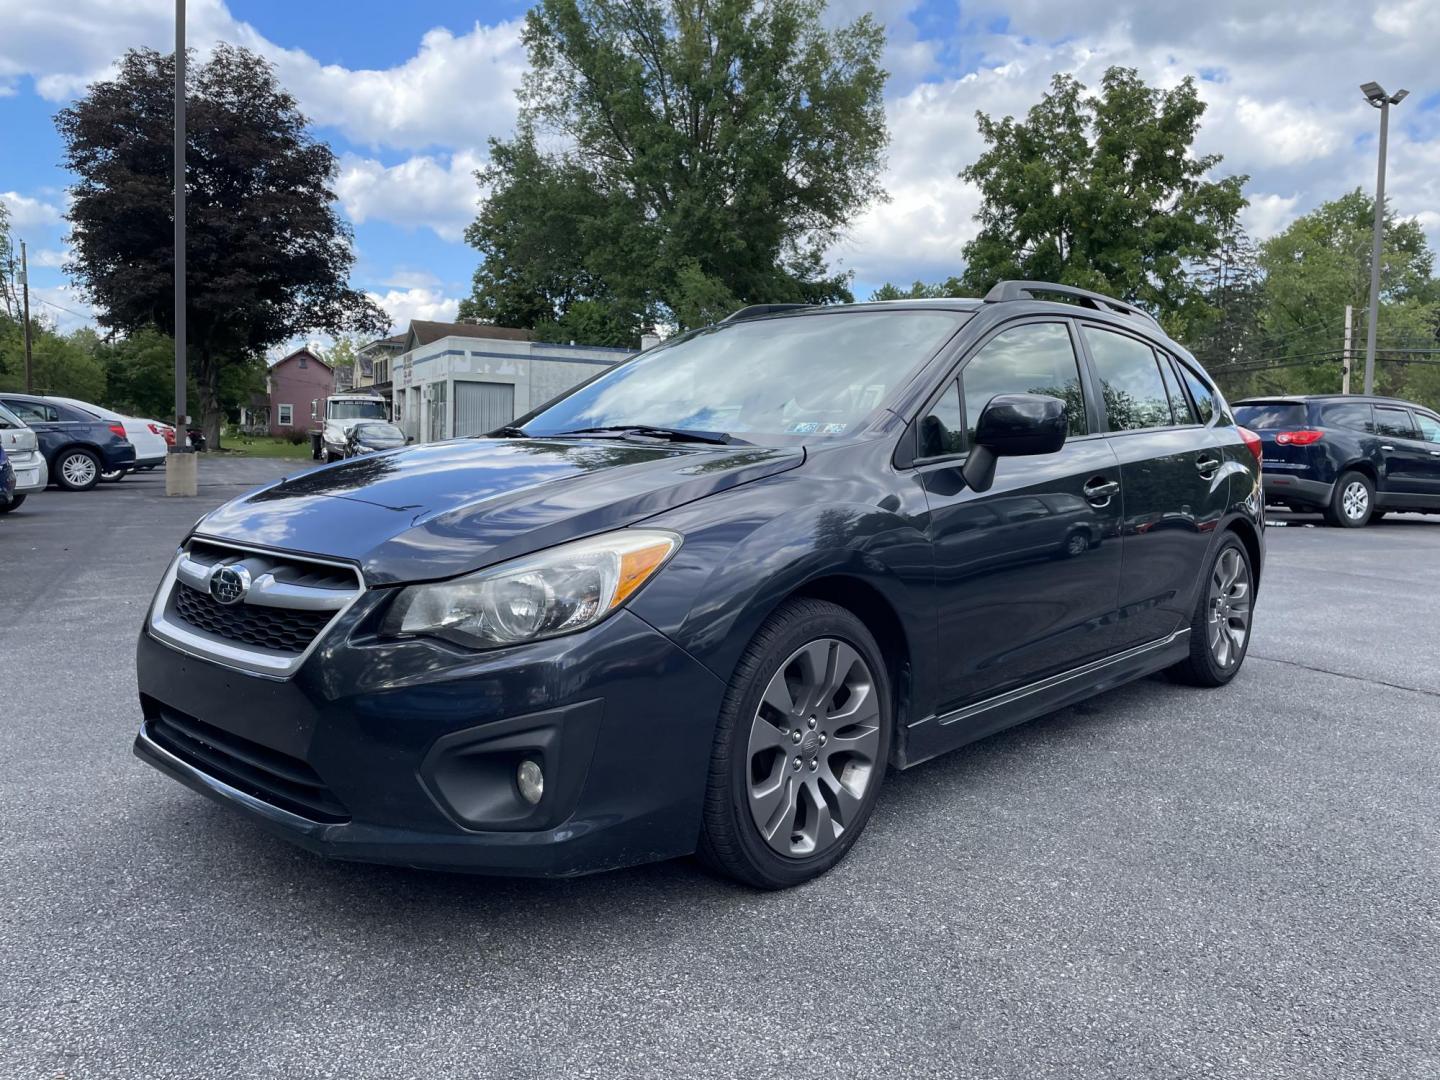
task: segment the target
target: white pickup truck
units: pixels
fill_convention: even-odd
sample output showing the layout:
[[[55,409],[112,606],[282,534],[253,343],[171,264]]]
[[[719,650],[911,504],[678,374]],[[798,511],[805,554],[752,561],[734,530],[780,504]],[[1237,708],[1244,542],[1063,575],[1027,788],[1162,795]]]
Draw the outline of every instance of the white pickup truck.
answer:
[[[316,460],[335,461],[344,456],[347,435],[356,423],[365,420],[389,420],[389,406],[385,398],[377,394],[356,391],[331,395],[324,399],[311,400],[312,428],[310,432],[312,455]]]

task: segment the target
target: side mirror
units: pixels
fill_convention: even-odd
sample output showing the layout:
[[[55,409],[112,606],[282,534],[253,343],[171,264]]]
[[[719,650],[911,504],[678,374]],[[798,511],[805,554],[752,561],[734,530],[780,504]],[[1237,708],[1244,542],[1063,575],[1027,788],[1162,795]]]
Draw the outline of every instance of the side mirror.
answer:
[[[413,436],[406,436],[406,445],[412,444],[415,440]]]
[[[1064,402],[1052,396],[1035,394],[1004,394],[995,396],[987,403],[976,425],[975,446],[971,450],[962,471],[966,483],[973,491],[982,492],[992,487],[996,460],[1003,456],[1030,456],[1056,453],[1063,447],[1068,431]]]

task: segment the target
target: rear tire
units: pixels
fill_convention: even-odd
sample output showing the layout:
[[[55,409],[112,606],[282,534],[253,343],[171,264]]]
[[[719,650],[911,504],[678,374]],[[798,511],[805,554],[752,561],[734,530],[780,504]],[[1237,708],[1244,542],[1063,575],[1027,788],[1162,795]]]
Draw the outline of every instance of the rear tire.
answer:
[[[698,855],[713,870],[760,889],[794,887],[824,873],[842,859],[856,841],[872,813],[885,774],[893,728],[892,697],[883,656],[866,626],[850,611],[829,602],[801,597],[784,604],[766,620],[743,654],[722,702],[711,761]]]
[[[87,491],[96,486],[100,479],[101,467],[98,458],[88,450],[74,448],[64,451],[57,456],[53,473],[56,483],[65,490],[75,492]]]
[[[1248,550],[1236,535],[1228,534],[1221,542],[1207,567],[1190,625],[1190,655],[1165,671],[1172,680],[1187,685],[1210,688],[1224,686],[1236,676],[1248,652],[1254,593],[1254,575]]]
[[[101,473],[100,478],[101,482],[110,483],[115,483],[123,479],[128,471],[122,469],[118,469]]]
[[[1327,522],[1333,526],[1349,528],[1364,527],[1371,519],[1374,512],[1374,484],[1362,473],[1353,470],[1343,473],[1334,486],[1330,503],[1325,512]]]
[[[8,504],[0,505],[0,515],[6,514],[18,509],[24,502],[27,496],[26,494],[18,494],[13,496]]]

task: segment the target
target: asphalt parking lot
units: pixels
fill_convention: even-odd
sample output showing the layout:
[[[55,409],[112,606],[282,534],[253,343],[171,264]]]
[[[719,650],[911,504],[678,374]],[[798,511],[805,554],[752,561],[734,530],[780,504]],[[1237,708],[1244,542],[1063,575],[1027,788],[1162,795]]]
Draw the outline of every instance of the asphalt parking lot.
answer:
[[[759,894],[710,878],[685,861],[566,882],[492,880],[323,862],[270,837],[135,760],[133,644],[146,604],[174,545],[201,511],[296,464],[205,457],[198,500],[165,500],[159,471],[80,495],[46,492],[0,526],[0,1077],[785,1077],[1435,1077],[1440,1069],[1440,518],[1393,517],[1370,529],[1272,528],[1248,665],[1231,687],[1206,693],[1148,679],[889,779],[874,821],[849,859],[825,879],[785,894]]]

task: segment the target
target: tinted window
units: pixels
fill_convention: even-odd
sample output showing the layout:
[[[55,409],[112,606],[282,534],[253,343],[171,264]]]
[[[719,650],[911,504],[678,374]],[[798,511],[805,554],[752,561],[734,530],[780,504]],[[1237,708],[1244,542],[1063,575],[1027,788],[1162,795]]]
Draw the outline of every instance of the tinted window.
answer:
[[[965,432],[960,410],[959,382],[952,382],[927,416],[922,420],[919,430],[919,457],[926,458],[962,452],[965,447]]]
[[[989,341],[965,366],[961,375],[963,391],[967,440],[973,441],[975,426],[986,404],[999,394],[1032,393],[1056,397],[1065,403],[1070,435],[1085,435],[1088,430],[1078,364],[1068,328],[1064,323],[1030,323],[1004,331]]]
[[[1402,438],[1416,438],[1417,434],[1412,424],[1408,410],[1393,407],[1375,406],[1374,413],[1376,430],[1378,434]]]
[[[1252,430],[1283,429],[1304,428],[1307,423],[1307,411],[1304,403],[1262,403],[1238,405],[1235,410],[1237,423]]]
[[[1354,403],[1325,405],[1321,412],[1321,426],[1334,427],[1366,432],[1371,431],[1371,408],[1368,404]]]
[[[12,412],[7,409],[4,405],[0,405],[0,429],[13,429],[25,426],[22,420]]]
[[[1160,366],[1162,375],[1174,418],[1177,424],[1189,424],[1195,422],[1195,416],[1179,385],[1174,366],[1168,358],[1160,354]]]
[[[1110,430],[1117,431],[1169,426],[1174,423],[1165,386],[1153,350],[1139,340],[1091,326],[1084,326],[1084,334],[1099,377]]]
[[[1420,430],[1421,439],[1433,443],[1440,443],[1440,422],[1433,417],[1419,413],[1414,413],[1413,416]]]
[[[1214,392],[1208,384],[1181,362],[1176,365],[1194,403],[1201,424],[1208,424],[1215,414],[1216,408]]]
[[[16,415],[28,422],[52,422],[59,419],[58,410],[54,407],[46,404],[24,401],[8,401],[7,404]]]

